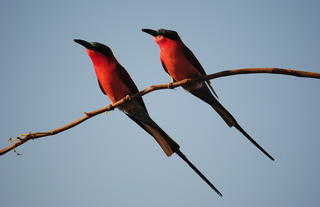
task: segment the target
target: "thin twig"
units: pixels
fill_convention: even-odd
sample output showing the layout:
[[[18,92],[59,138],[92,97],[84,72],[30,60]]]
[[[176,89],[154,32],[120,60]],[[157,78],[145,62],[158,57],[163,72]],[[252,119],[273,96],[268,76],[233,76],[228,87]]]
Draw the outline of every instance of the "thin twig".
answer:
[[[199,78],[195,79],[187,79],[180,81],[172,83],[167,84],[155,85],[149,87],[131,96],[127,96],[113,104],[111,104],[103,108],[94,111],[88,112],[84,112],[85,115],[79,119],[59,128],[55,129],[45,132],[39,132],[26,134],[24,137],[18,137],[15,143],[7,147],[0,150],[0,156],[16,148],[21,145],[30,140],[53,135],[60,133],[74,127],[87,120],[95,116],[104,112],[113,110],[120,105],[129,101],[132,99],[140,97],[145,95],[153,91],[165,89],[173,89],[177,87],[185,85],[196,81],[200,81],[212,79],[234,75],[246,74],[261,73],[266,73],[279,74],[310,78],[320,79],[320,73],[292,70],[293,69],[270,68],[242,68],[244,69],[227,70],[216,73]]]

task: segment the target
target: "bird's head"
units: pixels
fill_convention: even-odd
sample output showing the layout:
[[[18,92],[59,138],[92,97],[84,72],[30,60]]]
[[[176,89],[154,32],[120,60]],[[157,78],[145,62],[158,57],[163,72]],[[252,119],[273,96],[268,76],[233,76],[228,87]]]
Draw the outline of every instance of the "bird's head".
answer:
[[[89,56],[94,64],[94,65],[98,64],[102,62],[113,60],[115,59],[113,53],[109,47],[101,43],[97,42],[89,42],[82,40],[78,39],[74,39],[75,42],[81,45],[86,48],[86,51]]]
[[[180,38],[177,32],[173,30],[161,29],[157,30],[147,29],[142,29],[142,31],[151,35],[154,37],[154,41],[161,47],[163,45],[170,43],[174,43],[180,41]]]

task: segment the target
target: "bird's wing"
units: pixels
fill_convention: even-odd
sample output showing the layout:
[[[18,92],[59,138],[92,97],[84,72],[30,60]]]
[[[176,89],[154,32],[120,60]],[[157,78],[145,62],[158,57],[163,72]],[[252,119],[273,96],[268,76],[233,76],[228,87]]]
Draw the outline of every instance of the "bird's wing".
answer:
[[[120,65],[119,65],[116,71],[121,79],[128,87],[130,89],[131,95],[139,92],[138,88],[137,87],[126,70]],[[135,99],[143,106],[143,107],[147,112],[147,109],[142,98],[143,97],[139,97]]]
[[[190,62],[198,71],[199,73],[200,71],[200,74],[204,76],[207,75],[205,71],[200,63],[190,49],[186,47],[184,47],[183,52],[184,55]]]
[[[100,79],[97,79],[99,84],[99,86],[101,90],[103,93],[103,94],[107,95],[107,94],[103,88],[99,80]]]
[[[174,78],[170,76],[170,74],[169,74],[167,69],[163,61],[161,59],[161,63],[166,73],[168,73],[171,78],[172,80],[172,82],[176,82],[176,80],[174,80]]]
[[[205,71],[200,63],[192,52],[188,47],[184,47],[183,51],[184,55],[190,62],[198,71],[201,75],[205,76],[207,75]],[[210,88],[213,93],[214,93],[217,98],[218,98],[217,94],[216,93],[212,87],[211,84],[210,80],[207,80],[206,82]]]

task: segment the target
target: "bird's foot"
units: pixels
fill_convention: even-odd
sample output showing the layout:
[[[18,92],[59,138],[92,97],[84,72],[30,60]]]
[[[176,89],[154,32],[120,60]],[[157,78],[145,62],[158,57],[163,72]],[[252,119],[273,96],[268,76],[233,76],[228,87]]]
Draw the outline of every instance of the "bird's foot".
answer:
[[[174,84],[173,86],[174,82],[172,82],[168,84],[168,89],[174,89]]]
[[[126,95],[125,98],[126,101],[130,101],[132,99],[130,95]]]

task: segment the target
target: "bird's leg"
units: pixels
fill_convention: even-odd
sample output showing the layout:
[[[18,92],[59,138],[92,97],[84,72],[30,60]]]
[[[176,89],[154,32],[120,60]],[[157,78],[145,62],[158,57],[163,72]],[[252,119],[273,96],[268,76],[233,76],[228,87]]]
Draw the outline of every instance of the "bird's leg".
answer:
[[[170,89],[175,89],[173,87],[173,83],[176,81],[171,77],[170,76],[171,81],[168,85],[169,90]]]
[[[126,95],[125,98],[125,100],[129,102],[132,98],[131,97],[130,95]]]

